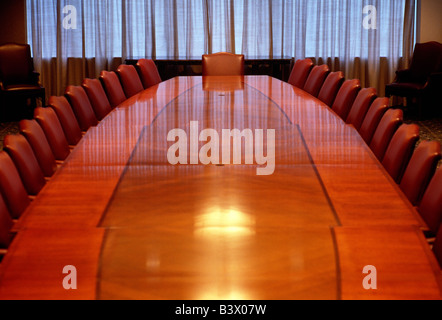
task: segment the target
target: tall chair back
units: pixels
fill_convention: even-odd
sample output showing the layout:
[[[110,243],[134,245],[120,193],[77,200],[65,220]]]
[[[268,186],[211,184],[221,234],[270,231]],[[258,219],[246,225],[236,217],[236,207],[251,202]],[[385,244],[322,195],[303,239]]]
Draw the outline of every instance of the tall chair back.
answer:
[[[102,85],[98,79],[84,79],[82,83],[82,87],[83,87],[89,99],[94,111],[96,118],[100,121],[107,115],[111,112],[112,108],[107,97]]]
[[[127,98],[129,98],[135,95],[144,90],[142,83],[136,70],[133,65],[120,65],[117,70],[117,73],[124,91]]]
[[[244,75],[244,55],[240,54],[234,54],[226,52],[221,52],[217,53],[211,54],[206,54],[202,55],[202,72],[203,76],[239,76]]]
[[[342,84],[345,80],[344,75],[341,71],[336,71],[338,72],[331,72],[327,77],[318,95],[318,99],[322,101],[327,105],[331,107]]]
[[[415,124],[402,124],[398,129],[393,136],[385,153],[382,163],[384,167],[393,179],[399,184],[402,178],[403,173],[409,162],[416,144],[419,138],[419,126]]]
[[[28,194],[33,196],[37,195],[46,184],[46,180],[32,149],[25,137],[21,135],[7,135],[4,140],[4,149],[13,161],[18,171],[24,186]]]
[[[26,119],[19,122],[19,126],[21,134],[26,138],[34,152],[34,156],[35,155],[45,177],[52,177],[55,172],[57,168],[56,160],[43,130],[38,123],[37,120],[26,120]]]
[[[141,59],[137,61],[136,67],[138,72],[144,88],[145,89],[158,84],[161,83],[161,78],[157,68],[153,60],[151,59]]]
[[[30,203],[30,199],[21,179],[19,173],[16,168],[12,160],[9,156],[5,151],[0,151],[0,191],[11,215],[11,219],[19,219]]]
[[[80,86],[74,86],[70,85],[65,89],[65,94],[72,108],[80,127],[81,131],[87,131],[90,127],[95,126],[99,123],[98,122],[91,104],[87,95],[83,88]]]
[[[55,112],[58,118],[63,130],[69,145],[74,146],[80,141],[82,137],[82,133],[80,127],[73,111],[66,97],[62,96],[51,96],[48,101],[48,107],[52,108]]]
[[[370,107],[365,117],[364,118],[360,128],[359,133],[368,146],[370,144],[373,136],[380,121],[385,113],[389,107],[389,99],[385,97],[381,98],[376,98]]]
[[[418,146],[414,152],[407,167],[400,183],[400,187],[411,203],[415,206],[419,204],[422,196],[435,172],[438,163],[441,158],[441,147],[439,142],[435,141],[422,141]]]
[[[403,120],[403,111],[399,109],[391,109],[386,111],[384,115],[378,125],[369,146],[372,151],[378,159],[380,161],[382,161],[388,146],[390,143],[391,139],[398,128],[402,124]]]
[[[304,88],[305,83],[314,65],[313,61],[312,60],[307,58],[308,59],[300,59],[296,61],[292,70],[289,77],[288,83],[299,88]]]
[[[328,66],[324,64],[318,66],[314,66],[309,75],[304,86],[303,90],[315,97],[318,97],[320,90],[323,85],[325,80],[330,72],[330,70]]]
[[[346,121],[351,108],[361,88],[360,81],[357,79],[353,79],[351,80],[346,80],[342,85],[339,90],[332,106],[332,110],[340,116],[342,120]]]
[[[116,107],[126,100],[127,98],[122,87],[119,79],[116,73],[112,71],[102,71],[100,74],[99,79],[102,83],[102,84],[112,108]]]

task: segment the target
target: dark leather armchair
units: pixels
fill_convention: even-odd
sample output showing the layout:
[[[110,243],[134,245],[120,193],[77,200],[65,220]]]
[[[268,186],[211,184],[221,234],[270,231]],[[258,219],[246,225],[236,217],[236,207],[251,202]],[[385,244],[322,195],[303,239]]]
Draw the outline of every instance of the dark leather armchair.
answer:
[[[0,97],[1,101],[2,115],[10,113],[15,113],[20,110],[15,109],[22,103],[31,107],[31,110],[28,110],[27,115],[32,118],[33,110],[36,106],[36,99],[41,98],[43,107],[45,103],[45,89],[39,83],[39,73],[35,72],[33,62],[30,51],[30,46],[26,44],[9,43],[4,45],[0,46]],[[32,101],[28,104],[28,99]],[[4,108],[12,108],[7,110]]]
[[[397,70],[394,82],[386,86],[386,97],[394,96],[405,97],[407,100],[407,104],[412,104],[413,99],[416,99],[419,115],[422,115],[423,112],[434,111],[440,112],[440,110],[429,110],[436,107],[441,104],[436,102],[442,88],[442,43],[434,42],[420,43],[416,44],[410,67],[404,70]]]

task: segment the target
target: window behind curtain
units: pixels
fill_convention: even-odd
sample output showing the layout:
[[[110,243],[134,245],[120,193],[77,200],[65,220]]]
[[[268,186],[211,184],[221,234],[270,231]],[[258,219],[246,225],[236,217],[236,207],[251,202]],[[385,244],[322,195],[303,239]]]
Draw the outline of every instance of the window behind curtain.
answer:
[[[295,56],[296,47],[300,45],[299,33],[296,32],[296,20],[305,19],[305,33],[303,43],[306,57],[342,57],[344,51],[348,56],[364,58],[373,45],[370,33],[377,32],[379,44],[378,55],[382,57],[390,57],[395,50],[401,57],[405,0],[317,0],[313,1],[301,0],[273,0],[269,2],[258,0],[211,1],[171,0],[156,1],[150,0],[27,0],[28,40],[32,47],[39,46],[42,58],[57,57],[62,52],[63,56],[74,57],[94,57],[104,52],[109,57],[121,57],[125,55],[136,57],[174,57],[199,56],[207,51],[210,36],[211,51],[232,51],[236,53],[244,53],[248,56]],[[363,7],[370,4],[377,8],[377,30],[365,30],[362,25],[365,16],[362,12]],[[73,5],[77,10],[77,30],[64,30],[61,23],[67,15],[61,11],[68,5]],[[234,39],[234,48],[228,44],[230,37]],[[210,9],[205,7],[210,2]],[[243,8],[247,4],[247,11]]]

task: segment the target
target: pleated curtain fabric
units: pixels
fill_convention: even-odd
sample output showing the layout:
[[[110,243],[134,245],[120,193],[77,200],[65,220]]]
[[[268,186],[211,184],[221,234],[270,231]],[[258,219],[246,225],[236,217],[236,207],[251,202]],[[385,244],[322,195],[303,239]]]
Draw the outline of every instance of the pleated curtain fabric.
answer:
[[[385,85],[393,80],[395,72],[398,68],[407,66],[414,48],[416,0],[309,0],[117,0],[27,0],[28,41],[31,45],[36,69],[41,72],[41,78],[48,95],[61,95],[68,84],[79,85],[84,77],[96,78],[101,70],[113,70],[127,58],[159,58],[180,59],[201,58],[201,54],[225,51],[245,55],[245,59],[264,58],[293,57],[297,59],[312,58],[316,64],[327,63],[332,71],[343,71],[346,79],[359,78],[363,87],[376,87],[379,95],[383,95]]]

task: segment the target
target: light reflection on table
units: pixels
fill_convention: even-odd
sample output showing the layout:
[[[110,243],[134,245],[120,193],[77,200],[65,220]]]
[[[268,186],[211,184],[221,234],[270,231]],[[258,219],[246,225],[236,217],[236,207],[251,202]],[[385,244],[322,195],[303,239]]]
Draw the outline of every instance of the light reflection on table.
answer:
[[[96,127],[90,130],[21,218],[16,227],[18,234],[1,266],[0,299],[358,299],[440,299],[440,270],[419,229],[423,222],[356,132],[331,112],[327,106],[300,90],[278,80],[264,76],[210,78],[180,77],[164,82],[133,97],[118,107]],[[170,144],[164,139],[171,128],[187,128],[192,120],[198,120],[201,128],[213,128],[218,131],[229,128],[276,128],[276,170],[272,176],[256,176],[256,165],[169,165],[165,155]],[[369,292],[362,288],[362,267],[374,263],[383,277],[379,279],[379,290]],[[61,285],[63,265],[75,265],[81,273],[77,291],[65,291]]]

